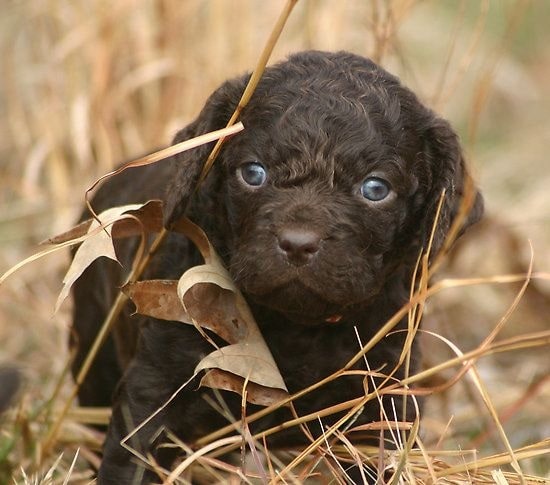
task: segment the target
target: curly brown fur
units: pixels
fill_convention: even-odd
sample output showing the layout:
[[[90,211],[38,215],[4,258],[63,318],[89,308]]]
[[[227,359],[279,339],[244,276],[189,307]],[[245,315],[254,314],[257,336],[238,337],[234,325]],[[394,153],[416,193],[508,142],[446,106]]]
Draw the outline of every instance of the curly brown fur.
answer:
[[[208,178],[193,198],[194,187],[212,144],[175,156],[170,163],[128,171],[104,185],[93,202],[96,210],[157,197],[165,200],[167,227],[185,214],[202,226],[249,303],[291,393],[303,389],[341,368],[359,349],[358,336],[364,344],[407,301],[414,265],[430,234],[441,193],[447,191],[432,251],[438,251],[460,204],[464,187],[465,169],[458,138],[447,123],[421,104],[415,95],[394,77],[369,60],[346,52],[332,53],[309,51],[291,56],[288,60],[267,69],[241,119],[246,130],[226,142]],[[80,398],[82,405],[107,405],[117,379],[125,372],[117,391],[100,474],[100,483],[127,483],[152,481],[153,475],[136,465],[119,441],[157,409],[191,376],[198,361],[213,349],[194,328],[131,315],[129,308],[119,323],[122,329],[141,327],[137,352],[126,369],[114,342],[108,342],[82,388]],[[129,443],[143,453],[151,453],[163,466],[169,466],[175,453],[155,449],[164,439],[160,429],[168,429],[187,444],[227,423],[203,398],[209,391],[198,388],[194,380]],[[112,263],[101,261],[94,264],[76,285],[74,329],[79,348],[75,369],[81,363],[98,328],[107,313],[121,279]],[[223,127],[237,105],[249,75],[228,81],[213,93],[196,120],[177,134],[175,143]],[[187,268],[201,262],[195,248],[184,238],[172,233],[149,267],[145,278],[178,278]],[[298,414],[307,414],[365,394],[362,376],[344,376],[295,402]],[[387,336],[366,355],[371,369],[393,369],[402,350],[405,331]],[[306,441],[301,431],[294,428],[275,435],[269,446],[286,446]],[[370,401],[354,424],[381,420],[380,402]],[[282,411],[251,425],[254,433],[290,417]],[[240,416],[240,396],[222,394],[235,416]],[[480,218],[483,204],[479,194],[465,226]],[[117,248],[123,260],[130,262],[133,242],[129,241]],[[401,416],[401,398],[394,401],[399,419],[412,419],[413,406],[408,406],[408,416]],[[391,419],[395,418],[389,399],[382,402]],[[316,437],[322,431],[317,423],[309,426]],[[130,330],[121,331],[132,342],[136,341]],[[325,418],[323,425],[330,425],[336,418]],[[413,369],[419,356],[414,346]],[[406,329],[405,320],[397,328]],[[365,361],[355,367],[365,369]]]

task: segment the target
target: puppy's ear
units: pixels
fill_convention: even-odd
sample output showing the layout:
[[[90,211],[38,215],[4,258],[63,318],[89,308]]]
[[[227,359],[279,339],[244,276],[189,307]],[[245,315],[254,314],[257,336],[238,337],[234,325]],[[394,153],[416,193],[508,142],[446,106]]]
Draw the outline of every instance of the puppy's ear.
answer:
[[[174,156],[168,163],[172,163],[172,180],[166,190],[164,204],[164,225],[168,228],[176,221],[185,214],[190,199],[194,192],[204,164],[215,143],[209,143]],[[173,140],[175,144],[218,129],[224,128],[232,115],[244,90],[248,76],[227,81],[211,95],[197,118],[189,125],[178,132]]]
[[[459,235],[482,217],[484,207],[483,198],[475,186],[467,170],[462,151],[457,135],[445,120],[438,118],[434,118],[424,133],[424,141],[426,162],[431,169],[431,188],[429,192],[426,207],[427,211],[422,229],[425,247],[432,231],[439,203],[443,192],[445,192],[444,198],[437,222],[431,251],[432,259],[442,247],[453,222],[469,199],[470,207],[463,221]]]

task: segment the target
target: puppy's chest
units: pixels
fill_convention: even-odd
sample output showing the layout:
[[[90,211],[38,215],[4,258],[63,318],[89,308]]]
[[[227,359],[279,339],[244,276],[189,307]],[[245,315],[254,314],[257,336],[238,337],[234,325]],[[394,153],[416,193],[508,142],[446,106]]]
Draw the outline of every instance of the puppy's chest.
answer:
[[[263,330],[264,336],[288,388],[291,393],[301,390],[317,382],[344,367],[360,348],[351,328],[339,332],[327,331],[323,328],[314,329],[286,328]]]

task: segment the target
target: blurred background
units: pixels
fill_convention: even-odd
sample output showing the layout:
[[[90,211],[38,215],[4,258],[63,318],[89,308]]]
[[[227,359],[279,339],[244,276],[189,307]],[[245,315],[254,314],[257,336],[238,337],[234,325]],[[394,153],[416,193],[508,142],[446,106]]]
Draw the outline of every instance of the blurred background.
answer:
[[[227,78],[252,69],[284,2],[259,0],[1,0],[0,27],[0,274],[37,250],[40,241],[72,226],[82,208],[85,188],[120,162],[168,145],[174,133],[195,117],[209,93]],[[459,244],[440,276],[470,278],[526,272],[533,250],[535,271],[550,272],[550,2],[517,0],[372,0],[299,0],[277,45],[271,62],[302,49],[349,50],[372,58],[398,76],[432,108],[450,120],[460,135],[468,160],[486,198],[487,218]],[[69,358],[66,351],[70,302],[53,316],[54,303],[69,259],[67,253],[53,255],[23,268],[0,287],[0,364],[15,364],[23,370],[24,386],[18,397],[18,418],[27,424],[25,433],[16,432],[13,419],[0,418],[0,474],[22,467],[32,471],[40,432],[40,413],[57,385]],[[478,368],[514,448],[540,442],[550,435],[550,363],[547,346],[484,357]],[[429,302],[425,326],[452,340],[463,352],[476,347],[494,328],[517,296],[521,283],[471,286],[445,291]],[[423,436],[450,449],[478,449],[489,454],[504,451],[477,392],[466,378],[450,390],[429,398]],[[550,284],[544,278],[533,281],[497,339],[510,338],[550,329]],[[443,343],[424,336],[429,350],[426,365],[433,365],[452,356]],[[526,472],[542,475],[550,474],[550,457],[542,457],[523,463]],[[79,441],[67,438],[58,449],[76,449]]]

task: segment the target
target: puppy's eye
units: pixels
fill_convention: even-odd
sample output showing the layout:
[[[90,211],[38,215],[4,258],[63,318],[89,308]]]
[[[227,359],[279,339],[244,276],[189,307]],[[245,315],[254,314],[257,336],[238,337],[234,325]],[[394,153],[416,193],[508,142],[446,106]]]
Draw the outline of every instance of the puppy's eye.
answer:
[[[371,201],[380,201],[386,198],[390,194],[391,190],[390,185],[384,180],[377,177],[368,177],[363,183],[360,190],[363,197]]]
[[[255,187],[262,186],[265,182],[267,178],[267,172],[263,165],[257,162],[250,162],[242,165],[238,168],[238,173],[245,184]]]

